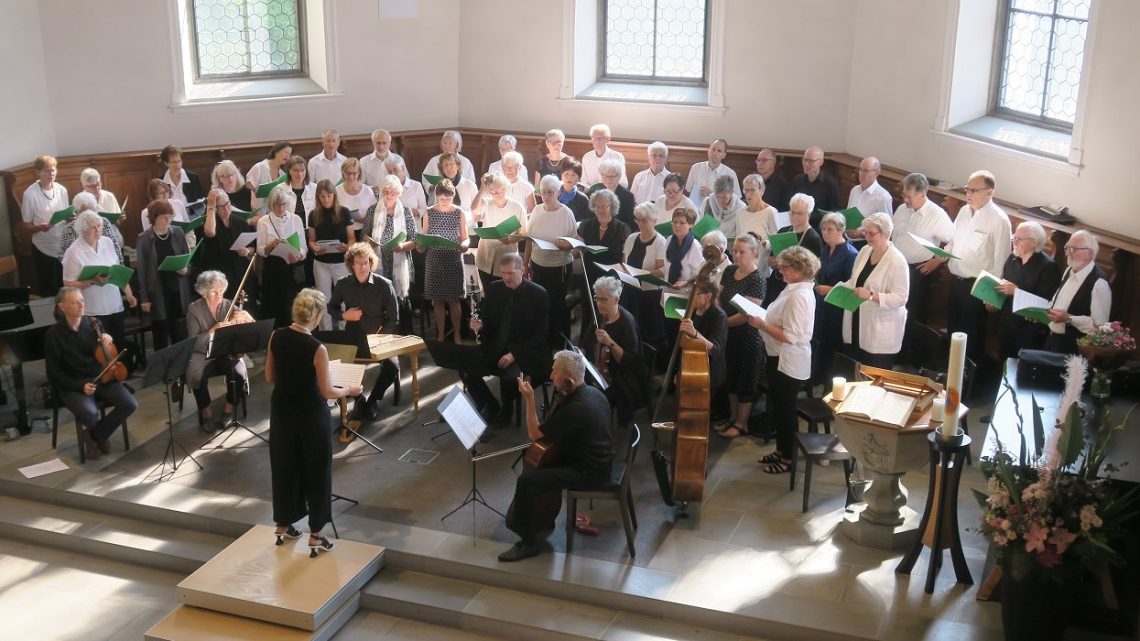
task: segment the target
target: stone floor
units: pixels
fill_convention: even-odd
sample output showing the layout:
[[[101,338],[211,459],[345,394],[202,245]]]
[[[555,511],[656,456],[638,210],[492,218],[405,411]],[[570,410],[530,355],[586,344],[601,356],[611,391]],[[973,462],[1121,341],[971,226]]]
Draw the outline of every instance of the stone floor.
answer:
[[[560,532],[550,538],[554,552],[510,567],[520,574],[601,585],[675,602],[816,628],[822,640],[837,631],[873,639],[1002,639],[999,604],[976,601],[974,586],[956,584],[948,557],[932,595],[924,594],[926,554],[910,577],[894,573],[902,551],[877,550],[857,545],[835,530],[844,516],[841,466],[816,467],[810,511],[800,513],[801,489],[789,493],[787,475],[763,475],[755,460],[773,448],[749,437],[727,442],[713,438],[705,501],[683,518],[661,502],[645,455],[634,480],[640,529],[636,562],[629,561],[616,511],[599,503],[593,514],[603,533],[596,537],[576,536],[574,553],[566,556]],[[387,452],[374,456],[358,442],[338,450],[334,471],[337,487],[363,501],[357,508],[333,504],[341,536],[428,557],[457,558],[479,566],[501,567],[494,557],[512,540],[498,516],[480,507],[473,518],[467,509],[440,523],[439,516],[461,501],[471,481],[464,451],[451,437],[431,441],[438,428],[421,428],[410,408],[408,375],[405,371],[405,397],[396,414],[389,405],[380,424],[365,429]],[[132,452],[80,467],[69,417],[61,422],[61,446],[53,455],[48,434],[38,431],[18,441],[0,444],[0,476],[14,478],[18,467],[60,456],[72,469],[31,481],[135,501],[166,505],[197,514],[223,515],[250,523],[269,522],[267,449],[251,435],[236,431],[223,450],[197,450],[206,437],[196,431],[189,400],[176,433],[206,467],[201,472],[188,462],[162,484],[147,474],[161,458],[165,444],[165,405],[158,389],[150,388],[138,392],[141,409],[131,420]],[[136,639],[154,618],[172,607],[174,575],[20,545],[6,546],[0,559],[0,612],[15,613],[3,627],[25,633],[16,638]],[[507,456],[480,464],[480,488],[492,506],[505,507],[515,478]],[[422,369],[424,419],[455,380],[427,364]],[[979,513],[968,488],[982,486],[980,474],[971,466],[964,474],[958,514],[963,527],[976,523]],[[255,375],[248,422],[255,431],[267,430],[267,386]],[[966,558],[975,582],[981,581],[986,547],[978,534],[963,533]],[[921,512],[926,497],[926,470],[917,470],[903,479],[910,492],[908,505]],[[450,458],[451,464],[420,465],[396,460],[411,446]],[[76,634],[84,621],[98,621],[104,635]],[[67,617],[51,616],[60,603],[73,603]],[[978,443],[985,426],[972,425]],[[512,440],[504,434],[494,445]],[[374,479],[367,488],[358,479]]]

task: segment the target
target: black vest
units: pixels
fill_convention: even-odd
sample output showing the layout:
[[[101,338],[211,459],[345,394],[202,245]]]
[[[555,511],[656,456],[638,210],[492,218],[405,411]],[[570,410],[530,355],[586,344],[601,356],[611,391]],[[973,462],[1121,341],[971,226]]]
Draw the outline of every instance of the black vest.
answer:
[[[1069,304],[1067,311],[1070,316],[1088,316],[1091,311],[1091,305],[1092,293],[1094,286],[1098,280],[1106,279],[1100,268],[1094,265],[1092,270],[1078,289]],[[1077,340],[1084,334],[1071,324],[1066,324],[1063,333],[1050,332],[1045,346],[1046,350],[1069,354],[1077,354]],[[1068,277],[1072,277],[1071,270]]]

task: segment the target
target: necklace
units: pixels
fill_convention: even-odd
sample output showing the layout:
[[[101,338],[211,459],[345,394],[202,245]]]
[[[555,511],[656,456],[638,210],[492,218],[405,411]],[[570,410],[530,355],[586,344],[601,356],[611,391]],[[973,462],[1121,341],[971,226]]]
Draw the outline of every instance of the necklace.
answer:
[[[292,330],[308,335],[312,335],[309,329],[294,322],[290,326]]]
[[[54,198],[55,194],[55,186],[54,182],[49,190],[45,190],[41,183],[37,183],[43,196],[50,200]]]
[[[161,240],[165,240],[169,237],[170,233],[170,229],[168,228],[166,233],[162,234],[156,231],[155,229],[155,236]]]

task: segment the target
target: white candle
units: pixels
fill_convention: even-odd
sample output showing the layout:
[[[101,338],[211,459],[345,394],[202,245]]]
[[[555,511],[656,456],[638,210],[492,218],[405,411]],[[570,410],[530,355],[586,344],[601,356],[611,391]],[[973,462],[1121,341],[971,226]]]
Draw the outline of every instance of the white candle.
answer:
[[[933,401],[931,412],[931,422],[943,422],[945,414],[945,398],[940,394]]]
[[[946,386],[946,397],[943,423],[941,427],[941,432],[945,437],[950,438],[954,436],[957,425],[957,419],[960,409],[964,368],[966,355],[967,337],[964,332],[954,332],[951,337]]]
[[[833,377],[833,385],[832,398],[837,401],[841,401],[845,400],[847,385],[847,380],[843,377]]]

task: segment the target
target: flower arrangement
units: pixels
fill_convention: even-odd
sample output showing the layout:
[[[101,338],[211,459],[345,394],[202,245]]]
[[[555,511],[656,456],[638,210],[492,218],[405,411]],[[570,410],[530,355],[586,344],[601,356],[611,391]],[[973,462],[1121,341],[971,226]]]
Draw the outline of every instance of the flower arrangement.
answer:
[[[1137,341],[1130,335],[1130,330],[1118,321],[1111,321],[1100,326],[1091,334],[1086,335],[1078,339],[1078,345],[1126,350],[1135,350]]]
[[[1087,375],[1088,363],[1081,356],[1072,356],[1067,360],[1066,385],[1058,415],[1058,423],[1044,444],[1044,432],[1035,398],[1033,410],[1035,449],[1043,455],[1031,459],[1016,394],[1012,395],[1019,420],[1020,445],[1016,455],[1010,452],[1008,445],[999,441],[996,454],[981,461],[980,468],[987,480],[986,491],[973,490],[983,512],[980,533],[993,542],[1006,570],[1021,578],[1033,573],[1058,581],[1089,568],[1119,562],[1120,558],[1110,543],[1123,532],[1123,525],[1129,518],[1138,493],[1134,490],[1121,494],[1101,477],[1102,468],[1110,473],[1116,469],[1104,464],[1108,446],[1127,420],[1112,424],[1107,413],[1098,428],[1096,440],[1086,445],[1083,438],[1083,411],[1078,401]],[[1013,392],[1005,380],[1003,394]]]

